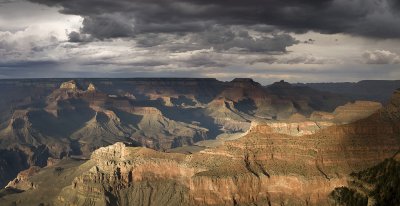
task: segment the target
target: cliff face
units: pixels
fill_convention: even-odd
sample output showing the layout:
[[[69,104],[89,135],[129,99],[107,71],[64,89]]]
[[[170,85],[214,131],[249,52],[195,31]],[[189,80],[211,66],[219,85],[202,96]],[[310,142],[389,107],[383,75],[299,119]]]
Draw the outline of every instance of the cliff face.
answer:
[[[205,153],[193,156],[188,156],[173,154],[164,154],[142,148],[127,148],[117,144],[94,152],[90,161],[95,161],[96,166],[75,179],[72,185],[64,189],[56,200],[56,204],[69,205],[84,205],[89,202],[95,205],[144,205],[228,205],[237,204],[279,202],[278,198],[268,192],[279,192],[291,184],[291,191],[286,191],[289,196],[298,193],[292,197],[293,202],[304,195],[295,190],[299,188],[313,188],[315,192],[313,201],[318,201],[318,194],[330,186],[332,187],[340,185],[340,181],[334,181],[324,184],[318,183],[318,177],[313,181],[309,182],[297,177],[277,176],[269,177],[261,173],[255,173],[241,158],[230,160],[237,171],[228,171],[225,164],[231,159],[222,155],[234,155],[225,152],[217,154]],[[205,163],[201,158],[209,158]],[[217,163],[223,160],[223,164]]]
[[[281,122],[261,123],[260,125],[256,125],[259,123],[253,123],[252,127],[250,128],[250,132],[252,132],[264,134],[269,134],[276,133],[285,134],[293,136],[298,136],[309,135],[314,134],[321,129],[331,126],[336,124],[331,122],[317,121],[309,121],[305,120],[307,121],[295,122]]]

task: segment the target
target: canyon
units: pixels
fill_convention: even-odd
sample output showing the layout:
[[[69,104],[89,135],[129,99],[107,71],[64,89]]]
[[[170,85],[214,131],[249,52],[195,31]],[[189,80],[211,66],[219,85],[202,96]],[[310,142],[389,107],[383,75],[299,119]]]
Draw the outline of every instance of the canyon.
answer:
[[[250,79],[236,79],[230,82],[223,82],[213,79],[123,79],[118,80],[102,79],[79,80],[48,80],[4,82],[14,89],[21,87],[36,92],[33,97],[21,92],[20,97],[12,96],[4,99],[0,111],[3,115],[0,129],[0,186],[7,186],[0,191],[0,200],[6,205],[140,205],[335,205],[335,199],[330,195],[335,188],[351,187],[354,179],[350,174],[363,171],[378,165],[386,159],[397,161],[394,157],[400,150],[400,90],[390,91],[386,99],[382,93],[370,99],[366,98],[356,101],[348,96],[310,88],[303,85],[292,85],[283,81],[265,87]],[[7,102],[20,102],[10,109]]]

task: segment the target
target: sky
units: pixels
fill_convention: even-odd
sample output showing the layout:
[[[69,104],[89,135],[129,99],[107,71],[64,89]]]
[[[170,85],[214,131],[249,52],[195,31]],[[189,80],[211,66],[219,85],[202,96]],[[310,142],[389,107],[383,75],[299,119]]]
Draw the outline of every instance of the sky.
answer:
[[[209,77],[228,81],[237,77],[248,77],[262,83],[267,84],[283,79],[289,82],[354,82],[367,79],[400,79],[400,1],[394,0],[187,0],[0,0],[0,78],[113,77]]]

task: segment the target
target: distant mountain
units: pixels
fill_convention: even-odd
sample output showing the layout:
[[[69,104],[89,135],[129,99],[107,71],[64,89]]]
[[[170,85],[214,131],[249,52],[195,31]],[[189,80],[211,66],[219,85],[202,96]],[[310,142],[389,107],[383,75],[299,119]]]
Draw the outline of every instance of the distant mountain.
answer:
[[[400,80],[365,80],[358,82],[354,83],[350,82],[336,83],[318,83],[294,84],[300,86],[306,86],[317,90],[339,94],[343,95],[354,100],[360,100],[377,101],[382,103],[386,103],[390,98],[393,91],[400,87]]]

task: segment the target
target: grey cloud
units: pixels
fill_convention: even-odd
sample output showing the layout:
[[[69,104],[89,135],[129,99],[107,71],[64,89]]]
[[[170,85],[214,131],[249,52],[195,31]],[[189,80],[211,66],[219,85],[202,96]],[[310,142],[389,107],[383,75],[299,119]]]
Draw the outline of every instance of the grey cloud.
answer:
[[[223,58],[219,57],[212,53],[204,52],[197,54],[191,56],[187,59],[183,61],[185,67],[203,67],[220,68],[228,66],[226,62]]]
[[[269,64],[276,63],[278,59],[275,57],[271,56],[267,56],[265,57],[259,58],[248,60],[247,63],[250,63],[248,64],[252,65],[256,63],[267,63]]]
[[[286,64],[338,64],[338,60],[320,57],[316,57],[312,55],[297,55],[297,56],[286,58],[282,58],[275,62],[275,63]]]
[[[92,36],[85,34],[74,31],[73,31],[68,34],[68,38],[69,42],[75,42],[73,43],[84,42],[90,42],[94,40]]]
[[[97,60],[95,61],[91,61],[82,63],[82,65],[94,66],[105,65],[118,66],[122,66],[139,67],[154,67],[167,65],[170,63],[166,61],[150,60],[144,61],[146,60],[140,61],[135,61],[123,63],[104,60]]]
[[[157,46],[163,44],[168,41],[168,37],[164,34],[159,34],[152,33],[148,34],[138,35],[135,39],[138,46],[143,47],[150,47]]]
[[[304,64],[338,64],[338,60],[320,57],[316,57],[312,55],[298,55],[286,57],[275,56],[269,55],[271,56],[267,56],[260,58],[253,59],[247,62],[250,64],[260,63],[275,64],[287,64],[291,65]]]
[[[367,51],[362,54],[362,56],[364,59],[365,63],[370,64],[400,64],[400,55],[389,51],[383,50],[376,50],[374,51]]]
[[[300,42],[290,35],[286,33],[259,33],[256,35],[249,34],[249,31],[254,31],[249,28],[241,26],[229,27],[217,25],[211,27],[204,31],[196,33],[180,34],[151,33],[147,34],[140,34],[134,37],[134,39],[139,47],[153,47],[157,46],[157,49],[163,49],[172,52],[181,52],[213,48],[216,52],[225,52],[233,49],[235,52],[258,53],[285,53],[287,47],[300,43]]]
[[[203,45],[207,47],[212,47],[217,50],[228,50],[236,48],[240,51],[249,52],[274,52],[279,53],[286,52],[286,48],[300,42],[288,34],[277,34],[273,33],[268,35],[264,34],[263,36],[257,38],[250,35],[247,30],[240,29],[235,31],[235,29],[218,26],[197,34],[192,37],[192,42],[197,43]]]

